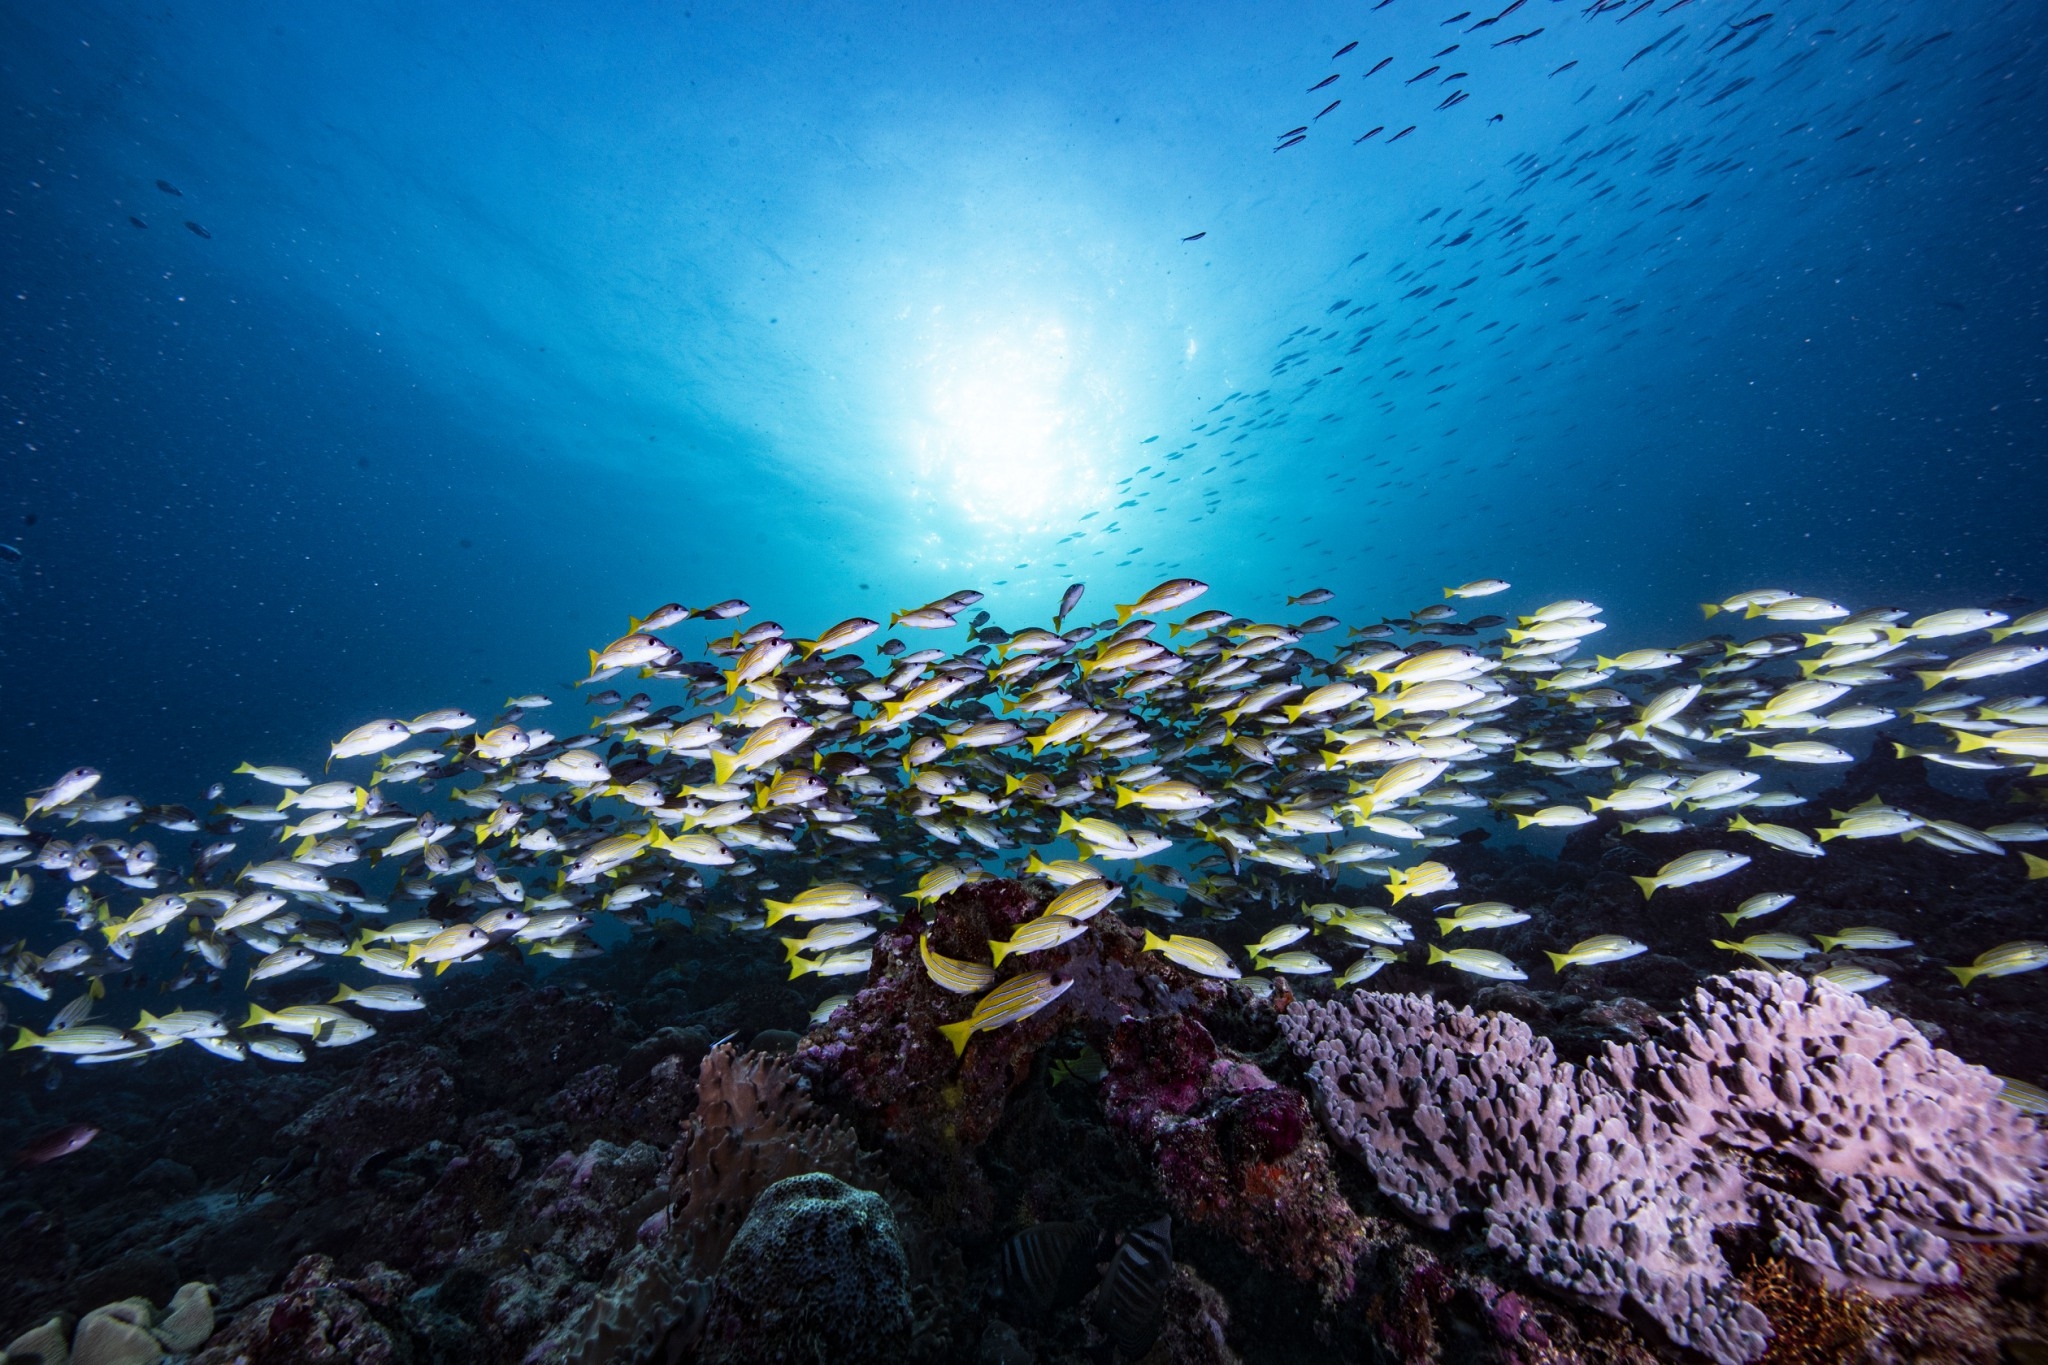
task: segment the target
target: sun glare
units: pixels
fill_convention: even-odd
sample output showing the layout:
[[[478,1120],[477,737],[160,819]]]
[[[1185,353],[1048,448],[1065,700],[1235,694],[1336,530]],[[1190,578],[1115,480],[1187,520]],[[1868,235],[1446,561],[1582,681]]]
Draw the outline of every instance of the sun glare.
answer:
[[[913,435],[918,491],[952,512],[978,523],[1000,523],[1020,532],[1038,528],[1056,514],[1101,494],[1099,461],[1110,440],[1114,406],[1110,385],[1100,368],[1084,363],[1072,331],[1057,320],[1008,325],[932,348],[925,362],[922,410]]]

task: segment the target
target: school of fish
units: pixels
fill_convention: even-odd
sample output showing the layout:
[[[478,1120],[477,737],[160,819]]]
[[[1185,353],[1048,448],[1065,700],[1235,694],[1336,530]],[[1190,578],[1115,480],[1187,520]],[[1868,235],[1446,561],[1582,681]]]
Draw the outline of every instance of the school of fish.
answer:
[[[0,819],[0,909],[12,947],[0,959],[0,985],[57,1009],[11,1044],[96,1064],[132,1062],[187,1043],[225,1060],[291,1063],[374,1036],[376,1014],[425,1009],[432,979],[512,953],[576,960],[631,937],[664,905],[722,917],[734,932],[778,940],[792,978],[863,976],[878,922],[999,870],[1044,878],[1055,892],[1043,914],[970,961],[919,948],[931,980],[962,998],[961,1019],[943,1030],[954,1049],[1047,1007],[1067,986],[1032,956],[1082,936],[1105,908],[1147,923],[1143,947],[1187,971],[1268,993],[1274,974],[1347,988],[1404,959],[1502,981],[1528,979],[1524,966],[1469,940],[1541,912],[1496,901],[1459,903],[1456,873],[1431,853],[1458,843],[1460,822],[1512,814],[1517,828],[1571,829],[1613,813],[1622,836],[1701,829],[1724,837],[1636,879],[1645,897],[1718,879],[1748,864],[1755,844],[1819,859],[1866,839],[1907,839],[1952,856],[2015,857],[2014,877],[2048,878],[2048,825],[2024,820],[1981,830],[1872,801],[1820,818],[1779,775],[1854,761],[1860,744],[1964,770],[2048,774],[2048,695],[1999,694],[1997,681],[2048,662],[2048,608],[2017,617],[1969,606],[1920,616],[1765,589],[1704,605],[1710,624],[1740,627],[1685,644],[1587,653],[1606,626],[1594,602],[1552,601],[1511,619],[1453,606],[1510,591],[1498,578],[1463,583],[1412,615],[1348,629],[1331,614],[1271,622],[1195,605],[1207,585],[1176,577],[1091,624],[1067,626],[1086,589],[1069,587],[1047,628],[994,626],[970,590],[892,614],[890,638],[861,653],[883,623],[855,617],[801,639],[771,621],[742,627],[747,602],[661,606],[589,657],[584,718],[550,731],[545,693],[516,697],[488,723],[456,707],[365,722],[331,744],[327,773],[245,762],[209,793],[209,813],[105,793],[98,769],[76,767]],[[1912,946],[1891,931],[1851,925],[1815,939],[1743,928],[1794,899],[1770,892],[1701,915],[1700,934],[1744,966]],[[1949,968],[1962,984],[2048,967],[2048,942],[2010,941]],[[1289,921],[1238,947],[1173,930],[1189,916],[1224,926],[1249,907],[1284,908]],[[99,1020],[108,978],[148,969],[167,999],[134,1019]],[[1557,973],[1645,952],[1622,934],[1599,934],[1549,958]],[[244,1018],[181,1003],[180,996],[230,987],[247,996]],[[1882,974],[1846,963],[1815,974],[1852,992],[1884,985]],[[713,631],[692,659],[678,632],[693,622]],[[1334,598],[1316,588],[1287,599],[1289,616]],[[175,833],[190,845],[174,860],[152,841]],[[648,688],[625,696],[609,682],[628,674]]]

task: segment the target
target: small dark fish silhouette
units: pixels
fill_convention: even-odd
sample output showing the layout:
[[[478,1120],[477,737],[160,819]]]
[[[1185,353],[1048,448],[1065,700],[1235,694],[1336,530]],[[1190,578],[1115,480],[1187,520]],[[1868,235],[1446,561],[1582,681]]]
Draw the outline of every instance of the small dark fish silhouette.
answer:
[[[1308,93],[1312,93],[1329,85],[1339,79],[1339,74],[1332,74],[1327,77],[1313,86],[1309,88]]]
[[[1409,79],[1405,84],[1413,84],[1435,73],[1441,69],[1440,66],[1433,66],[1421,72],[1416,76]]]
[[[200,225],[195,222],[187,220],[184,225],[194,234],[204,239],[211,239],[212,234]]]
[[[1337,52],[1333,54],[1332,60],[1342,57],[1357,48],[1359,42],[1353,41],[1340,48]]]
[[[1275,150],[1283,150],[1305,141],[1306,139],[1305,135],[1298,135],[1281,144]]]
[[[140,229],[147,229],[148,225],[145,221],[134,215],[129,215],[128,220],[133,227]]]
[[[165,180],[159,179],[154,183],[161,192],[177,197],[182,197],[182,191]]]
[[[1390,55],[1389,57],[1384,58],[1368,71],[1364,74],[1367,77],[1383,69],[1391,63],[1393,59]]]
[[[1562,65],[1551,73],[1552,77],[1574,68],[1578,63],[1576,59]]]
[[[1309,129],[1304,125],[1288,131],[1280,135],[1280,140],[1284,140],[1306,132]]]
[[[99,1134],[99,1128],[84,1124],[72,1124],[31,1141],[16,1154],[16,1165],[21,1168],[37,1167],[81,1150],[92,1142]]]
[[[1378,125],[1354,140],[1354,146],[1372,137],[1383,130],[1384,125]]]
[[[1337,100],[1332,102],[1315,116],[1318,121],[1321,118],[1336,109],[1341,104],[1341,100]]]
[[[1497,113],[1486,121],[1490,124],[1504,121],[1504,114]]]
[[[1389,144],[1397,141],[1415,131],[1417,125],[1411,125],[1388,139]]]
[[[1185,243],[1202,240],[1206,235],[1206,231],[1202,231],[1180,239]]]

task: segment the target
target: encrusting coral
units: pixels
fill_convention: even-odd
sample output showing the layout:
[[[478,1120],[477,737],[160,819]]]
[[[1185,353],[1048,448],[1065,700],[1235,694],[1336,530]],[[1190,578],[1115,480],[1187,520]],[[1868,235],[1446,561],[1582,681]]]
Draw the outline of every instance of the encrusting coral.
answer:
[[[1631,1300],[1677,1341],[1727,1363],[1754,1360],[1766,1351],[1770,1329],[1764,1315],[1745,1299],[1714,1238],[1724,1227],[1756,1226],[1776,1253],[1801,1261],[1831,1282],[1892,1291],[1956,1279],[1949,1239],[2048,1241],[2048,1130],[1997,1098],[1998,1080],[1933,1047],[1910,1025],[1848,993],[1786,974],[1743,972],[1708,980],[1659,1036],[1628,1046],[1611,1044],[1584,1068],[1565,1063],[1517,1018],[1452,1009],[1428,998],[1361,992],[1326,1003],[1296,1002],[1282,1019],[1283,1032],[1308,1067],[1320,1114],[1340,1145],[1365,1161],[1384,1192],[1420,1221],[1445,1229],[1460,1213],[1481,1217],[1491,1246],[1516,1258],[1531,1275],[1572,1290],[1612,1313]]]

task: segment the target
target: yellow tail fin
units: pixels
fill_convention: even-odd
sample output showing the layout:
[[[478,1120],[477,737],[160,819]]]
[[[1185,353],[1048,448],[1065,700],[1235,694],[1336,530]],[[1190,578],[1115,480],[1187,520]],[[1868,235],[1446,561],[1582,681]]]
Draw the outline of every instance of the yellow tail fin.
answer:
[[[1545,955],[1553,962],[1553,971],[1560,974],[1564,966],[1568,964],[1569,954],[1546,951]]]
[[[1632,877],[1631,880],[1635,881],[1641,889],[1646,900],[1651,898],[1658,885],[1657,880],[1652,877]]]
[[[965,1047],[975,1028],[972,1017],[954,1024],[940,1026],[939,1030],[952,1046],[957,1057],[963,1054]]]

